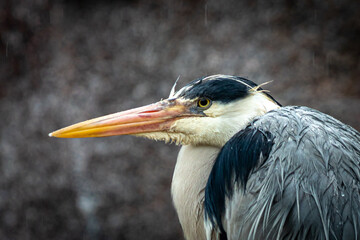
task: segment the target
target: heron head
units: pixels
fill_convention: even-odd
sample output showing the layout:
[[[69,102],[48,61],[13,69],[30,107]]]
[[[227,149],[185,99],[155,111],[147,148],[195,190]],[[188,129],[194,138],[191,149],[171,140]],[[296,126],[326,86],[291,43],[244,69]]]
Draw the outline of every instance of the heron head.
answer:
[[[149,105],[81,122],[56,131],[49,134],[49,136],[67,138],[98,137],[121,135],[132,135],[141,136],[156,140],[163,140],[167,142],[174,142],[178,144],[184,144],[222,146],[237,132],[244,128],[256,117],[265,114],[266,112],[280,107],[279,103],[257,85],[251,81],[243,78],[225,75],[216,75],[197,79],[175,92],[175,84],[170,94],[169,98]]]

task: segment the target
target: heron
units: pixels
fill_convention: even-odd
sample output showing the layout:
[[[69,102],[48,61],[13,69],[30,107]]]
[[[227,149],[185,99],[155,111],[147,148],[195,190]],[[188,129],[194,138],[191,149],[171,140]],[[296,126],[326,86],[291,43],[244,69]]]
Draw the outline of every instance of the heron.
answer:
[[[250,239],[360,239],[360,133],[351,127],[326,114],[304,106],[282,106],[260,85],[242,77],[219,74],[200,78],[189,83],[176,92],[174,85],[168,98],[149,105],[96,118],[75,124],[50,133],[52,137],[70,138],[99,137],[119,135],[133,135],[182,145],[177,158],[171,185],[171,195],[184,235],[185,239],[227,239],[231,240]]]

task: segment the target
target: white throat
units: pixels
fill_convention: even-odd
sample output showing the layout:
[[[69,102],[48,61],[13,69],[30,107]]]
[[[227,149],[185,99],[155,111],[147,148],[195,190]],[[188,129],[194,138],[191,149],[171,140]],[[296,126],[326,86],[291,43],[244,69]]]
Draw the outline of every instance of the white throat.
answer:
[[[186,240],[198,240],[206,239],[203,215],[203,203],[206,183],[214,162],[220,150],[220,148],[208,146],[196,146],[188,145],[182,147],[179,153],[176,164],[173,176],[171,189],[172,199],[180,221]]]

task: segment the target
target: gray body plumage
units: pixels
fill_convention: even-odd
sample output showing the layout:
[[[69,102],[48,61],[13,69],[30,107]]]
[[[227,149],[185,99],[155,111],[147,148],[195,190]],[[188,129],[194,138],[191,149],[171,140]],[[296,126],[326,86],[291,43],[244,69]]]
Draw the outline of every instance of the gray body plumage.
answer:
[[[257,165],[249,176],[245,192],[234,182],[234,194],[226,199],[226,210],[223,214],[223,225],[228,239],[353,239],[360,239],[360,135],[356,130],[325,114],[306,107],[284,107],[269,112],[253,121],[247,128],[252,128],[262,131],[270,132],[274,138],[272,147],[268,157],[265,161],[261,156]]]

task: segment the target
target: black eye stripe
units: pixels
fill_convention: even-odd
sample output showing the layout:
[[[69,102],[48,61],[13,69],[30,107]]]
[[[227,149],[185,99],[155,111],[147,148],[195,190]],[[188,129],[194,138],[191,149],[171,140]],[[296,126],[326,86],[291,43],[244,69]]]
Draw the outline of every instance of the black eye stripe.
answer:
[[[182,97],[186,99],[196,99],[202,97],[206,97],[214,101],[225,103],[244,98],[249,95],[249,90],[257,86],[257,84],[247,79],[241,77],[235,76],[224,76],[220,76],[211,78],[201,78],[193,81],[180,90],[177,97]],[[267,95],[269,98],[280,106],[282,105],[276,101],[272,96],[265,92],[263,94]],[[263,90],[260,86],[257,90]]]
[[[203,81],[194,85],[189,89],[182,94],[181,95],[186,98],[191,99],[198,97],[202,97],[205,96],[209,98],[214,101],[229,102],[236,99],[242,98],[247,96],[249,87],[238,81],[229,79],[218,79],[214,80]],[[252,83],[253,86],[256,86],[256,84]]]

